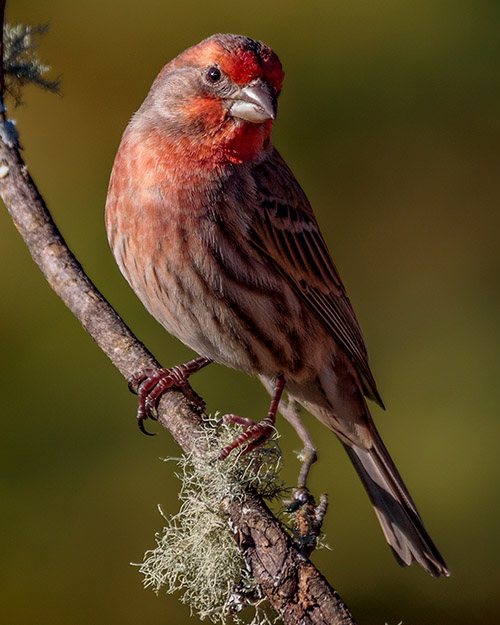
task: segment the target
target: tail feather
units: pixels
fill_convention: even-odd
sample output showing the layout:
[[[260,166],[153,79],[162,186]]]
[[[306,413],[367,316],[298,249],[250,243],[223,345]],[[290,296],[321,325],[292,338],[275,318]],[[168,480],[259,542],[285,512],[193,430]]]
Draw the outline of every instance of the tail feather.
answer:
[[[400,566],[407,566],[416,560],[432,577],[449,576],[446,563],[425,528],[422,520],[392,460],[379,435],[373,431],[373,447],[366,449],[344,443],[347,452],[356,469],[371,500],[385,536]]]

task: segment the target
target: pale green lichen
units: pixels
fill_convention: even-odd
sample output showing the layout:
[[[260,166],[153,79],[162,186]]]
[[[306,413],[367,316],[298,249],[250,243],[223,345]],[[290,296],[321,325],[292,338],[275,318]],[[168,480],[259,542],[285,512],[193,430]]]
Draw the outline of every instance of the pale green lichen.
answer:
[[[215,460],[219,451],[235,439],[235,428],[223,425],[219,430],[219,435],[207,434],[207,448],[217,450],[205,457],[184,456],[176,460],[180,470],[177,474],[182,484],[179,496],[181,507],[175,516],[168,518],[163,515],[167,523],[162,532],[156,535],[157,547],[147,552],[139,570],[144,576],[144,584],[157,592],[163,588],[167,593],[182,592],[182,599],[201,619],[208,618],[215,622],[226,623],[230,616],[234,622],[269,625],[274,622],[254,582],[249,577],[227,519],[222,510],[222,502],[229,499],[243,502],[249,489],[253,489],[266,499],[272,499],[283,493],[283,486],[279,479],[281,454],[275,440],[243,456],[241,450],[232,452],[224,461]],[[235,614],[246,606],[253,607],[246,621]]]
[[[38,38],[46,33],[48,29],[48,25],[18,25],[12,26],[6,24],[4,28],[4,57],[5,89],[8,94],[12,96],[17,105],[21,103],[21,94],[22,88],[29,84],[32,84],[55,93],[59,92],[60,79],[48,80],[45,76],[50,67],[41,62],[38,56]]]

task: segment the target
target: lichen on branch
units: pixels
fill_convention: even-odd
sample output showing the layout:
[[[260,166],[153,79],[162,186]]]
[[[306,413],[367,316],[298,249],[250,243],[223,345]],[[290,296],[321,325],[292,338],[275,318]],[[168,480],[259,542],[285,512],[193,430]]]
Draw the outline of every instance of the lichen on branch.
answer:
[[[22,103],[22,89],[29,84],[34,85],[55,93],[59,93],[60,79],[50,80],[44,76],[50,68],[40,60],[38,54],[38,39],[48,31],[48,25],[25,25],[19,24],[13,26],[6,24],[4,28],[4,57],[5,89],[18,105]]]
[[[241,450],[233,453],[223,462],[214,459],[221,450],[235,438],[234,428],[223,425],[219,430],[219,437],[210,427],[206,432],[208,449],[218,448],[213,457],[207,456],[184,455],[176,459],[179,469],[177,475],[182,485],[179,497],[182,506],[175,516],[167,517],[159,510],[167,523],[162,532],[156,535],[157,547],[146,552],[140,571],[144,576],[144,586],[153,588],[157,592],[163,589],[168,593],[181,592],[183,601],[202,619],[207,617],[216,622],[224,623],[231,619],[239,623],[248,622],[235,615],[245,607],[252,606],[249,616],[253,625],[270,623],[267,611],[262,604],[257,582],[250,575],[223,511],[224,500],[238,502],[243,505],[249,489],[268,500],[278,498],[284,494],[284,487],[279,477],[281,454],[276,442],[272,441],[244,456]],[[236,594],[241,600],[235,603]]]

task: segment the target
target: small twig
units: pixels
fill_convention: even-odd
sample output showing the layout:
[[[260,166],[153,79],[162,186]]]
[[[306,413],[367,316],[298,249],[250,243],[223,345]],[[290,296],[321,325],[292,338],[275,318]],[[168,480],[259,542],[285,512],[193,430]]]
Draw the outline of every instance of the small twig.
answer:
[[[81,266],[66,245],[24,163],[16,143],[11,137],[9,121],[2,109],[0,125],[0,193],[15,224],[26,243],[34,260],[40,268],[50,285],[126,379],[140,369],[160,367],[154,357],[137,339],[85,274]],[[249,493],[244,504],[226,501],[223,508],[229,518],[241,551],[254,578],[286,624],[356,625],[353,618],[337,594],[292,540],[259,497]],[[206,437],[201,434],[206,425],[197,411],[193,410],[188,398],[181,391],[172,391],[163,396],[158,409],[159,423],[168,430],[186,453],[197,455],[207,453],[204,444]],[[5,1],[0,0],[0,25],[2,32]],[[3,64],[0,60],[0,86],[4,86]]]
[[[5,79],[3,57],[4,59],[4,26],[5,12],[6,0],[0,0],[0,23],[1,27],[0,38],[0,97],[2,100],[2,110],[3,108],[3,96],[5,88]]]

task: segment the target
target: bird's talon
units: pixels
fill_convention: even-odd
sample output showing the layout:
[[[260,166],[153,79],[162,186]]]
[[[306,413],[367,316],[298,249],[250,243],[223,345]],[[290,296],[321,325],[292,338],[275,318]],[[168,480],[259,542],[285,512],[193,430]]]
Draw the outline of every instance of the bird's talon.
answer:
[[[198,397],[192,390],[188,382],[188,377],[213,361],[203,357],[199,357],[189,362],[170,369],[148,369],[138,372],[130,377],[128,381],[128,386],[130,390],[139,396],[139,402],[137,414],[139,428],[145,435],[152,435],[145,428],[143,422],[147,419],[157,420],[157,406],[164,392],[172,388],[178,388],[189,398]],[[204,404],[200,398],[199,403]]]
[[[147,431],[144,425],[144,419],[140,419],[142,420],[138,420],[138,426],[139,428],[142,433],[148,436],[154,436],[157,434]]]
[[[155,415],[156,413],[157,402],[159,401],[159,397],[157,397],[152,393],[146,397],[144,404],[145,406],[145,411],[148,417],[156,419]]]
[[[139,394],[142,383],[157,373],[157,371],[150,369],[146,369],[138,372],[132,375],[128,380],[128,387],[130,391],[135,394]]]
[[[242,425],[245,429],[232,443],[224,448],[220,453],[218,457],[219,460],[223,460],[227,458],[232,451],[240,447],[245,447],[240,455],[245,455],[267,442],[275,430],[275,428],[263,422],[259,423],[255,423],[251,426]]]
[[[128,388],[130,392],[137,395],[139,392],[139,387],[142,380],[136,380],[134,376],[132,376],[128,381]]]
[[[239,425],[248,431],[257,426],[258,428],[259,423],[251,419],[238,416],[234,414],[226,414],[218,421],[217,428],[223,423],[227,425]]]
[[[268,441],[275,431],[275,421],[280,399],[285,385],[285,377],[281,374],[277,376],[272,396],[271,403],[267,416],[259,423],[247,418],[243,418],[233,414],[225,415],[223,418],[226,422],[238,424],[243,426],[244,430],[233,442],[222,450],[219,455],[219,460],[224,460],[235,449],[245,446],[242,455],[245,455],[257,447],[262,445]]]
[[[284,501],[285,505],[287,505],[286,512],[291,513],[295,512],[307,503],[308,503],[310,496],[309,491],[304,487],[298,487],[293,489],[291,499]]]

